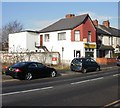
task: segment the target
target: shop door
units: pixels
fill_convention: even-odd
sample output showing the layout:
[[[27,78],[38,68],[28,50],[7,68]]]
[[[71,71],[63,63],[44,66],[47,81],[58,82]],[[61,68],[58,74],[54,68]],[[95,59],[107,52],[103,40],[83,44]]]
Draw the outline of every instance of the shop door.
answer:
[[[85,52],[85,57],[94,57],[93,54],[93,52]]]

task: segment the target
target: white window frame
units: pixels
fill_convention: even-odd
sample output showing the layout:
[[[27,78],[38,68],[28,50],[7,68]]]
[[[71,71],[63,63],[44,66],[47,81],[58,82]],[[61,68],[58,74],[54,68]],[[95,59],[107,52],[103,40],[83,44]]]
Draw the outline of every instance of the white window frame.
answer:
[[[49,42],[50,40],[50,35],[49,34],[45,34],[44,36],[44,40],[45,42]]]
[[[80,30],[75,30],[74,33],[74,40],[76,41],[80,41]]]
[[[60,32],[62,33],[58,33],[58,41],[65,40],[66,40],[66,32]]]
[[[113,45],[113,36],[111,36],[111,45]]]

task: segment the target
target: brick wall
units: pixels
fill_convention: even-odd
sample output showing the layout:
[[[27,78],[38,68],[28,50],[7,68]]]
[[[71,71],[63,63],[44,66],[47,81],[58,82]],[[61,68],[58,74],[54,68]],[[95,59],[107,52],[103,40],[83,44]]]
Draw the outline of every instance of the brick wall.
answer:
[[[96,58],[97,63],[105,65],[104,64],[106,65],[107,64],[112,64],[116,63],[116,58]]]

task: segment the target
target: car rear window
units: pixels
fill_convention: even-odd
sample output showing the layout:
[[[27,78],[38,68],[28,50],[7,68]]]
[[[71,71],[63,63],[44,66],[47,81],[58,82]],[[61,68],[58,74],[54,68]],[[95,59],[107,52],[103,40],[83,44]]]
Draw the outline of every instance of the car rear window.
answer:
[[[75,59],[76,64],[77,63],[81,63],[82,61],[82,59],[78,58],[79,59]]]
[[[14,67],[21,67],[27,64],[24,62],[21,62],[17,63],[11,66]]]

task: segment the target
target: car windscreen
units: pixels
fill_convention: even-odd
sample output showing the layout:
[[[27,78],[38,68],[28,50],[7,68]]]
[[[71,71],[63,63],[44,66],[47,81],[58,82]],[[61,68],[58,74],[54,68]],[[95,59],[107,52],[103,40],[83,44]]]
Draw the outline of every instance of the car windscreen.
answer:
[[[17,63],[12,65],[11,67],[22,67],[26,65],[26,62],[19,62]]]
[[[76,59],[76,63],[80,63],[84,60],[81,59]]]

